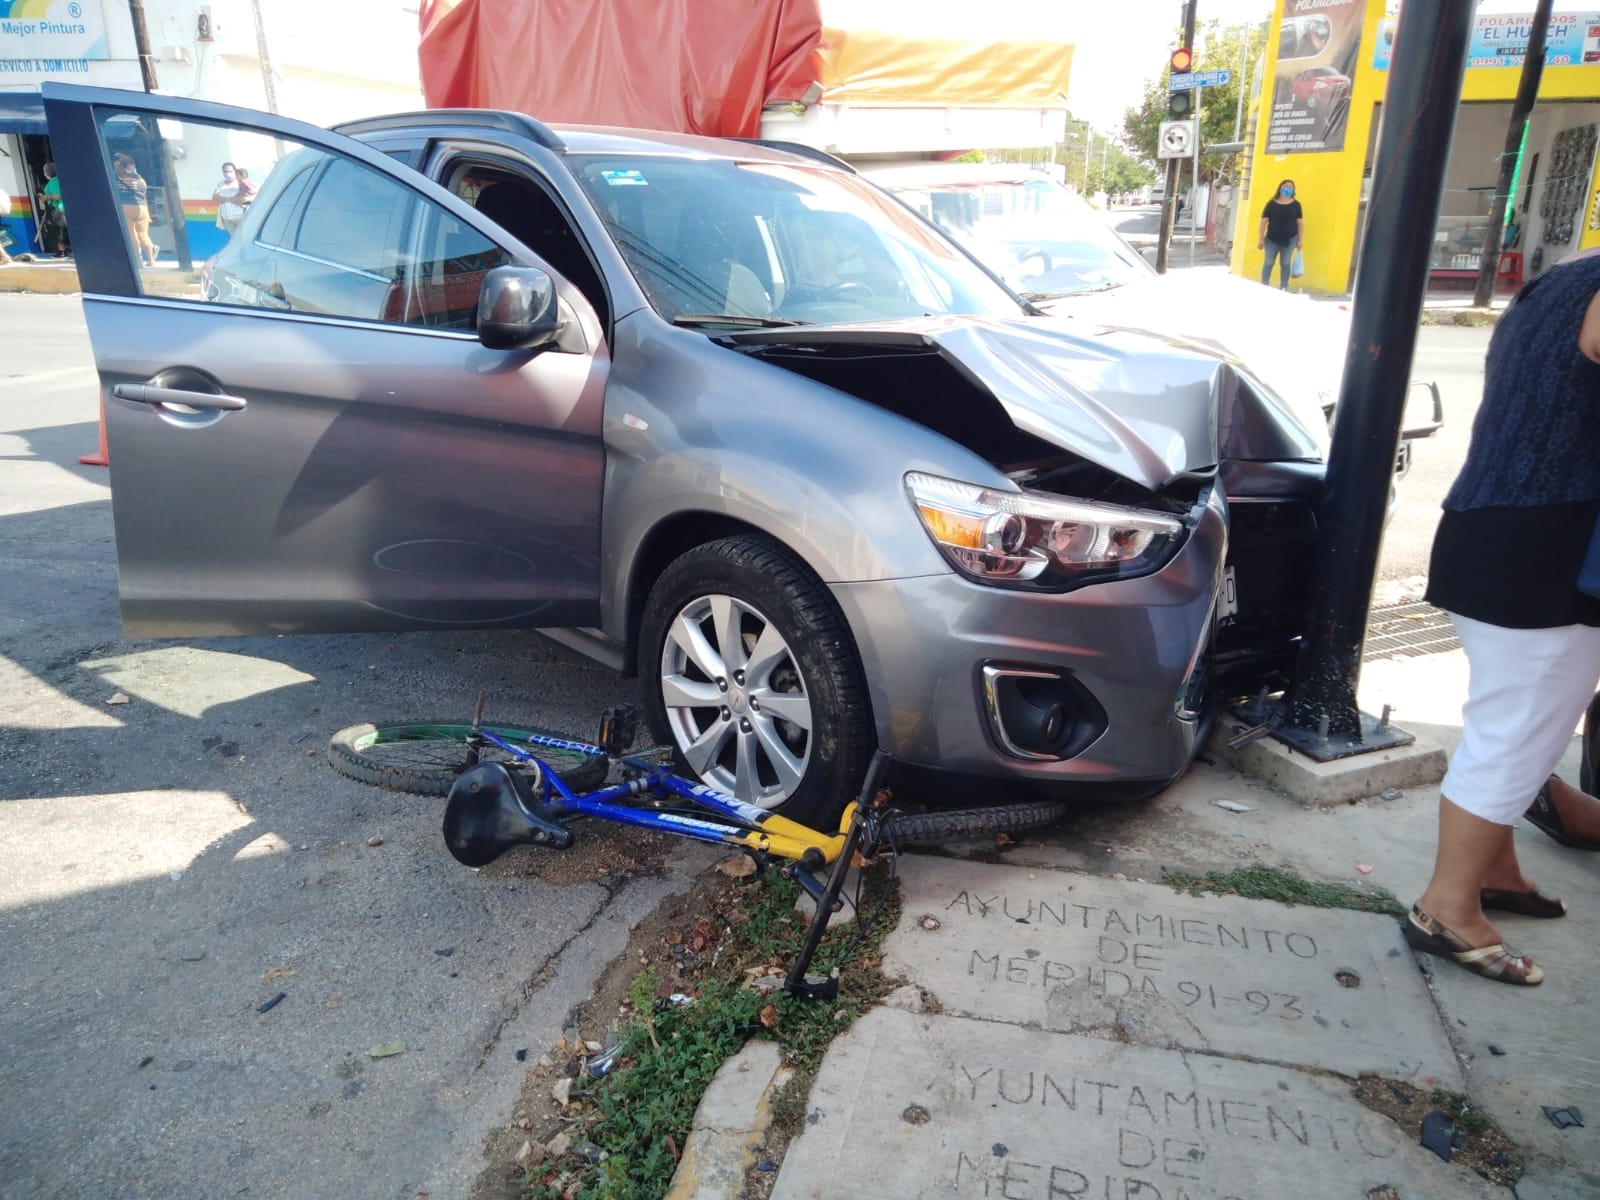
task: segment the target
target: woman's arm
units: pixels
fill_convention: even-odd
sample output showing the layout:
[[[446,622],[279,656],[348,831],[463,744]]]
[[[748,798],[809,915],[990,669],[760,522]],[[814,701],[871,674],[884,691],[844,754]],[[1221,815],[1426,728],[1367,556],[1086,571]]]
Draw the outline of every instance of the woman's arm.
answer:
[[[1269,224],[1268,220],[1264,214],[1261,220],[1258,238],[1258,249],[1263,249]]]
[[[1580,352],[1593,362],[1600,364],[1600,290],[1591,299],[1580,327],[1577,341]]]
[[[1296,244],[1303,244],[1303,217],[1297,217],[1296,222]]]

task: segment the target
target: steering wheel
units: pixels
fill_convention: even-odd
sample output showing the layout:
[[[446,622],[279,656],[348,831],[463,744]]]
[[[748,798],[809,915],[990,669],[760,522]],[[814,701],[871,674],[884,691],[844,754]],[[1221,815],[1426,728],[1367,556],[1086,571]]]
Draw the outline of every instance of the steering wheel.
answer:
[[[1054,267],[1052,256],[1046,251],[1042,249],[1030,249],[1023,253],[1014,260],[1012,270],[1022,275],[1020,268],[1034,260],[1039,261],[1039,269],[1035,272],[1029,272],[1025,274],[1035,274],[1042,276],[1048,274]]]
[[[826,287],[822,290],[819,297],[819,301],[847,300],[853,298],[870,298],[876,296],[876,292],[868,285],[859,281],[846,281]]]

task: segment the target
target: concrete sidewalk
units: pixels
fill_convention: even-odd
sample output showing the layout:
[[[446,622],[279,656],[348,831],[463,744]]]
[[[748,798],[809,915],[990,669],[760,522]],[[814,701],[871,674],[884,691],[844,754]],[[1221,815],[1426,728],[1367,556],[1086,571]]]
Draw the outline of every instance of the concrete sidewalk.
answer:
[[[1409,950],[1393,917],[1176,891],[1160,882],[1164,869],[1193,873],[1263,864],[1364,889],[1379,884],[1409,905],[1432,870],[1438,787],[1323,810],[1309,809],[1219,762],[1204,760],[1155,802],[1082,813],[1015,846],[963,845],[902,861],[903,919],[888,941],[883,969],[908,984],[832,1046],[809,1096],[805,1130],[786,1151],[775,1198],[1013,1197],[1139,1200],[1516,1197],[1520,1200],[1575,1200],[1600,1194],[1600,1044],[1588,1002],[1599,989],[1600,894],[1594,856],[1563,848],[1526,824],[1516,835],[1525,869],[1572,908],[1562,921],[1500,916],[1500,930],[1546,965],[1546,984],[1526,990],[1493,983]],[[1494,1183],[1425,1149],[1395,1121],[1361,1102],[1361,1075],[1464,1094],[1519,1146],[1527,1171],[1513,1187]],[[1466,661],[1459,651],[1368,663],[1362,704],[1396,706],[1396,721],[1446,751],[1457,741]],[[1590,1127],[1557,1128],[1543,1109],[1577,1107]],[[1576,779],[1576,741],[1561,770]]]

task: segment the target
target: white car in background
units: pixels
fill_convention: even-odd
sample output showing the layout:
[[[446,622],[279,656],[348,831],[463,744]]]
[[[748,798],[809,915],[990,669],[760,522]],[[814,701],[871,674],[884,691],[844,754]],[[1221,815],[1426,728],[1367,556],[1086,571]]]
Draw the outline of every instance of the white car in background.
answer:
[[[1318,300],[1218,271],[1158,272],[1079,195],[1029,164],[920,163],[859,169],[863,175],[953,236],[1011,287],[1045,312],[1118,328],[1136,329],[1207,350],[1240,367],[1292,406],[1310,428],[1328,429],[1338,395],[1350,326],[1349,303]],[[1395,469],[1397,481],[1409,470],[1413,440],[1433,435],[1443,423],[1436,385],[1414,380]]]

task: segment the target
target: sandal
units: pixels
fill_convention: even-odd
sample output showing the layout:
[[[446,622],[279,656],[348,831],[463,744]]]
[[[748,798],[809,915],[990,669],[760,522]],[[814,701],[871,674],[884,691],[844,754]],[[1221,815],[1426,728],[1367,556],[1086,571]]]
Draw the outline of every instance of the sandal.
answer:
[[[1566,829],[1550,794],[1550,786],[1548,780],[1541,788],[1525,815],[1529,822],[1563,845],[1587,851],[1600,851],[1600,840],[1573,835]]]
[[[1528,891],[1491,888],[1482,889],[1480,895],[1480,907],[1486,911],[1498,910],[1528,917],[1550,919],[1566,916],[1567,907],[1561,899],[1544,894],[1536,887]]]
[[[1535,986],[1543,982],[1544,972],[1530,957],[1522,955],[1501,943],[1479,948],[1472,947],[1462,938],[1415,905],[1404,927],[1405,940],[1415,949],[1452,960],[1471,972],[1491,980],[1524,986]]]

